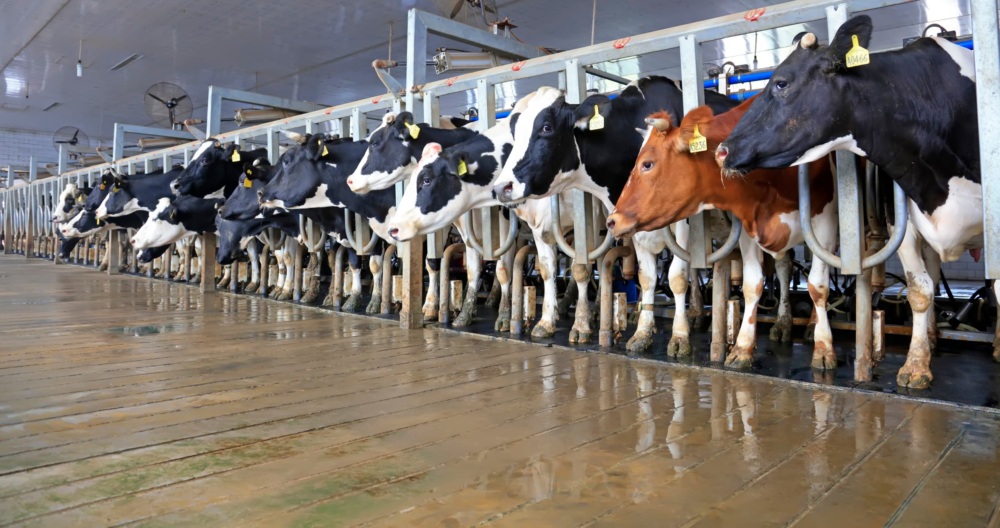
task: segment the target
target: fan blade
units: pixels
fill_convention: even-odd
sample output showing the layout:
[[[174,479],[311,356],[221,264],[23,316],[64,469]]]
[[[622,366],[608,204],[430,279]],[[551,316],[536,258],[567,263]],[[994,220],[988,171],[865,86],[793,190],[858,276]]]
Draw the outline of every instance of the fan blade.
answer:
[[[56,140],[55,143],[66,144],[72,143],[70,141],[66,140]]]
[[[178,103],[188,97],[187,94],[186,94],[174,99],[175,104],[176,103]]]
[[[165,105],[169,104],[168,103],[154,94],[152,93],[148,93],[146,94]]]
[[[70,141],[72,142],[76,142],[80,131],[81,130],[77,129],[72,137]]]
[[[466,0],[457,0],[449,17],[450,19],[454,19],[458,15],[462,8]]]

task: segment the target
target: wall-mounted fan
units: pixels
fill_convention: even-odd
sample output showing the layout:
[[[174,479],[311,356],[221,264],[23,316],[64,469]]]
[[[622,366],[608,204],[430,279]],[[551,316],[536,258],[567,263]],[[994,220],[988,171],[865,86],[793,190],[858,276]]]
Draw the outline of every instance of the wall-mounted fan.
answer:
[[[77,128],[70,126],[65,126],[58,129],[53,136],[53,146],[58,152],[60,145],[67,145],[72,150],[76,151],[90,147],[90,141],[87,135]]]
[[[475,14],[481,14],[481,9],[489,13],[496,15],[495,5],[495,0],[487,4],[487,0],[437,0],[437,3],[442,13],[448,13],[450,19],[455,19],[464,7],[468,6]]]
[[[189,96],[181,87],[169,82],[160,82],[154,84],[147,89],[144,99],[146,109],[148,114],[158,125],[169,128],[174,128],[191,117],[193,110],[193,105]]]

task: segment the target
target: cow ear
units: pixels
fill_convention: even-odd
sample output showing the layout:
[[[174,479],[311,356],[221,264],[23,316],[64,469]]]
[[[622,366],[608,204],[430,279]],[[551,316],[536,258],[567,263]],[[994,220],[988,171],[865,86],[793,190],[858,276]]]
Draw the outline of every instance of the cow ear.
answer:
[[[423,162],[425,158],[432,156],[436,156],[440,154],[442,150],[442,146],[438,143],[432,142],[426,145],[423,150],[421,156],[421,162]]]
[[[861,15],[852,18],[845,22],[837,31],[829,46],[830,52],[838,63],[845,63],[847,53],[853,48],[853,37],[857,37],[858,45],[864,48],[868,48],[873,30],[871,19],[866,15]]]
[[[714,113],[710,107],[706,105],[697,108],[685,115],[679,127],[679,132],[676,137],[676,142],[675,146],[678,152],[688,152],[692,150],[692,140],[702,138],[706,136],[714,119]]]
[[[324,140],[325,138],[321,135],[313,135],[306,145],[311,159],[314,161],[318,160],[329,153]]]
[[[612,108],[611,101],[605,96],[593,96],[588,98],[577,107],[575,114],[575,127],[581,130],[588,131],[596,131],[604,129],[605,121],[610,117]]]

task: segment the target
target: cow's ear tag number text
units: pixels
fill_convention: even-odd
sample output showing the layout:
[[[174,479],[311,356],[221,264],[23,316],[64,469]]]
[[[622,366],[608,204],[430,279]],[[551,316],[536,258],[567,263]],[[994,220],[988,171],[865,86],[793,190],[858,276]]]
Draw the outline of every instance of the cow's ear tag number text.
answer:
[[[870,64],[870,58],[869,51],[865,48],[860,46],[857,35],[852,35],[852,48],[846,53],[846,66],[849,68],[866,65]]]
[[[457,173],[459,177],[466,175],[468,171],[467,166],[465,160],[460,160],[457,166]]]
[[[417,139],[420,133],[420,129],[418,125],[408,123],[404,123],[408,129],[411,139]]]
[[[604,117],[600,114],[598,105],[594,104],[594,114],[591,118],[589,122],[589,129],[593,131],[596,130],[600,130],[604,128]]]
[[[694,131],[692,137],[689,142],[689,151],[692,153],[702,152],[707,150],[707,139],[701,134],[697,125],[695,125]]]

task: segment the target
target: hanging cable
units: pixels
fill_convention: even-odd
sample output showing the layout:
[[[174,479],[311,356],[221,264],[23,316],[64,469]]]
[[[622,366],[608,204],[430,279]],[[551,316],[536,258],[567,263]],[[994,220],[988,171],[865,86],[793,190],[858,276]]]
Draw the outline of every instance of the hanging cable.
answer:
[[[592,29],[591,34],[590,45],[593,46],[595,42],[596,24],[597,0],[593,0],[592,24]]]
[[[759,32],[755,32],[754,55],[752,63],[753,66],[753,70],[757,70],[758,66],[757,50],[758,48],[758,36]]]

